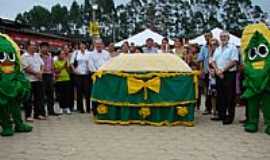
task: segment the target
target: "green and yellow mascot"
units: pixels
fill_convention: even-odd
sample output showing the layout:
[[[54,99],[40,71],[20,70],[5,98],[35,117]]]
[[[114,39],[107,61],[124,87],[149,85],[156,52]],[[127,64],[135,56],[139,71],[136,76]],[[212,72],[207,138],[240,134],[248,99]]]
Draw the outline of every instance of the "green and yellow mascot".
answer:
[[[30,90],[30,84],[23,74],[20,69],[19,54],[19,49],[15,42],[11,40],[8,36],[0,33],[0,125],[2,126],[2,130],[1,135],[4,136],[12,136],[16,132],[32,132],[32,127],[28,125],[23,123],[21,113],[20,107],[23,101],[29,96]],[[15,126],[13,129],[13,122]]]
[[[253,24],[246,27],[243,33],[241,44],[241,49],[244,56],[244,83],[245,91],[242,96],[247,102],[247,120],[245,124],[245,131],[250,132],[256,132],[258,129],[259,117],[260,109],[262,110],[264,118],[265,128],[265,133],[270,134],[270,53],[269,55],[270,47],[270,31],[266,25],[262,23],[257,24]]]

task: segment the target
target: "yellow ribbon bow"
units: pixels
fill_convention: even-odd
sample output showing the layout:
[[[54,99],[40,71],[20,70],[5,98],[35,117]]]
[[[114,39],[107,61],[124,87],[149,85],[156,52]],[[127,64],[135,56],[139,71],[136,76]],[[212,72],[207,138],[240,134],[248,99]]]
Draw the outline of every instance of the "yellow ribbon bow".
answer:
[[[128,90],[128,94],[134,94],[138,92],[142,89],[144,89],[144,98],[146,101],[147,97],[147,89],[151,90],[157,93],[161,92],[160,91],[160,86],[161,82],[159,77],[156,77],[145,82],[142,80],[137,79],[130,77],[127,80]]]

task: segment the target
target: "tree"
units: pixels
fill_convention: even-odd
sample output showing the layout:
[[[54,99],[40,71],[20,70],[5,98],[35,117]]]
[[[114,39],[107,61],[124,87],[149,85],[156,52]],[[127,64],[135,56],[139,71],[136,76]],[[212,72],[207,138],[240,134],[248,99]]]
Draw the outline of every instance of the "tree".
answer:
[[[32,10],[31,10],[27,13],[23,14],[27,17],[25,17],[29,23],[30,24],[34,27],[33,28],[37,30],[38,31],[45,31],[49,30],[49,26],[51,25],[51,16],[50,11],[45,8],[41,6],[34,6]]]
[[[83,24],[87,25],[87,23],[91,20],[92,16],[92,7],[89,0],[85,0],[84,2],[84,6],[82,6],[82,10],[83,8],[82,12]]]
[[[246,8],[244,8],[244,6],[248,6],[249,2],[248,1],[244,2],[241,3],[241,2],[234,0],[227,0],[222,7],[224,8],[224,12],[222,15],[222,19],[224,28],[229,31],[234,32],[240,32],[247,24],[251,22],[248,18],[246,14],[246,13],[250,12],[250,10]],[[245,13],[244,11],[245,9]]]
[[[172,0],[130,0],[127,4],[118,6],[115,8],[113,0],[85,0],[84,4],[80,5],[74,0],[69,10],[66,6],[57,5],[53,6],[50,11],[43,7],[39,6],[35,6],[29,11],[17,15],[16,19],[18,22],[27,24],[33,26],[33,29],[37,31],[46,31],[63,34],[68,34],[75,35],[80,34],[88,37],[87,29],[89,22],[92,18],[92,6],[94,3],[98,4],[98,9],[96,12],[96,17],[101,27],[101,34],[106,40],[111,41],[114,39],[121,40],[148,28],[170,38],[179,37],[193,37],[199,35],[216,27],[220,27],[232,32],[240,32],[247,24],[251,23],[264,22],[269,16],[258,6],[254,6],[251,0],[191,0],[189,5],[188,1]]]
[[[258,6],[256,6],[258,5],[254,6],[253,10],[253,14],[254,16],[252,17],[257,18],[261,18],[261,17],[263,13],[262,9]]]
[[[155,1],[151,1],[153,2],[150,2],[146,4],[146,8],[144,8],[145,12],[145,16],[144,20],[145,18],[146,27],[152,29],[153,31],[157,31],[157,28],[155,24],[156,24],[156,8],[155,4],[156,5]]]
[[[128,30],[129,25],[128,22],[128,15],[126,11],[126,9],[124,5],[121,5],[117,7],[117,9],[119,17],[117,24],[121,25],[120,26],[119,35],[122,39],[128,38],[129,35]]]
[[[96,2],[98,5],[100,10],[102,10],[102,13],[107,14],[111,14],[115,8],[114,1],[112,0],[97,0]]]
[[[28,23],[27,19],[23,16],[24,15],[20,13],[16,16],[15,21],[20,23],[23,24],[28,24]]]
[[[56,32],[68,32],[69,28],[68,25],[67,21],[68,23],[68,11],[67,7],[63,6],[63,7],[59,4],[56,5],[51,8],[51,12],[53,27],[54,28]]]
[[[71,33],[76,34],[74,33],[78,34],[78,29],[82,27],[83,23],[82,11],[81,11],[80,7],[76,1],[74,1],[71,6],[69,14],[69,19],[68,17],[69,24],[71,31]]]

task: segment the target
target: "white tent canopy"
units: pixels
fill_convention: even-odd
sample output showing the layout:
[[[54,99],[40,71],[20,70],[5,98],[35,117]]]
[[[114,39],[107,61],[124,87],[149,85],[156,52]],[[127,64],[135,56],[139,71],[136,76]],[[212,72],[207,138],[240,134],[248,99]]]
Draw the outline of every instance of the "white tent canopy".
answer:
[[[206,44],[206,42],[204,36],[205,35],[202,35],[198,37],[191,40],[190,39],[190,43],[196,43],[200,45],[202,45]],[[229,43],[236,44],[234,45],[240,46],[240,40],[241,42],[240,38],[237,37],[237,36],[230,34],[230,38]],[[211,31],[213,35],[213,38],[215,38],[219,40],[220,39],[219,37],[221,32],[223,32],[223,30],[219,28],[215,28],[212,30]]]
[[[145,30],[135,35],[134,35],[127,39],[121,41],[115,44],[116,47],[121,47],[124,42],[127,41],[130,43],[134,43],[137,46],[141,46],[145,45],[145,43],[146,39],[151,38],[155,41],[154,42],[158,43],[160,45],[162,41],[163,38],[165,38],[161,35],[149,29],[145,29]],[[170,39],[169,40],[169,44],[172,45],[174,44],[174,41]]]

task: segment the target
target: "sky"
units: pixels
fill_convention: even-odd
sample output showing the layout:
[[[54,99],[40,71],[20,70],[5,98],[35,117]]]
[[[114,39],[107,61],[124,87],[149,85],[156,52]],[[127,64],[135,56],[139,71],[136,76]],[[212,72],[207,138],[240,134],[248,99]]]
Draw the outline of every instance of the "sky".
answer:
[[[71,6],[71,5],[74,0],[0,0],[0,16],[1,18],[14,19],[18,13],[22,13],[22,12],[30,10],[33,6],[38,5],[44,6],[45,7],[49,9],[54,5],[58,3],[62,5]],[[126,3],[129,1],[127,0],[114,0],[115,4],[117,5],[121,4]],[[75,0],[80,3],[84,3],[84,0]]]
[[[18,13],[22,13],[22,12],[30,10],[34,5],[39,5],[43,6],[47,8],[51,8],[54,5],[58,3],[65,5],[70,6],[74,0],[0,0],[0,16],[1,18],[14,19]],[[269,0],[252,0],[254,5],[255,4],[258,5],[262,7],[265,12],[266,10],[269,14],[270,12],[270,5]],[[121,3],[126,3],[130,0],[114,0],[116,5],[123,4]],[[82,3],[85,1],[83,0],[76,0],[80,3]]]

